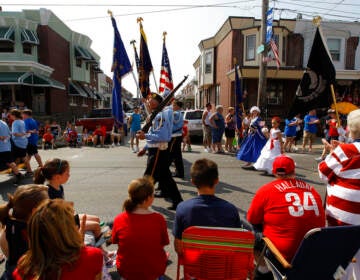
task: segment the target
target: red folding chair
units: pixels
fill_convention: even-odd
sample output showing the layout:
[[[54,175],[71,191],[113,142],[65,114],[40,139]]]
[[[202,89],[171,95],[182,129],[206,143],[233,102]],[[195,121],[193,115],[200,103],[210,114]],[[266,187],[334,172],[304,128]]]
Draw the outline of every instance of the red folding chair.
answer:
[[[202,227],[194,226],[186,229],[182,234],[183,252],[181,259],[178,259],[177,280],[180,278],[180,266],[183,265],[184,275],[184,279],[209,280],[225,279],[228,280],[239,280],[252,279],[254,267],[253,247],[254,243],[254,237],[253,233],[242,229],[207,227]]]

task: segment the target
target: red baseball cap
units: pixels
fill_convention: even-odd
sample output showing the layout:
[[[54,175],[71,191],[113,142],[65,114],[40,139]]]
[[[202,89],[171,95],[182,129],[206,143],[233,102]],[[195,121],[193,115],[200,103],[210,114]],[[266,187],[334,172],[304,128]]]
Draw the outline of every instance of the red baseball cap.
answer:
[[[273,163],[273,167],[272,174],[285,175],[294,173],[295,169],[295,163],[293,159],[291,157],[283,155],[281,155],[276,158],[275,159]]]

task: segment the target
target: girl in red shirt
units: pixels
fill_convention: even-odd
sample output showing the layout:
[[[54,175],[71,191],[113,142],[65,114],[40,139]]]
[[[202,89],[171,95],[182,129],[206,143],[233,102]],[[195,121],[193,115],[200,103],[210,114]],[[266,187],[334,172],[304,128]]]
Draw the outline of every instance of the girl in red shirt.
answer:
[[[141,178],[131,181],[128,187],[129,198],[124,202],[123,207],[124,211],[115,217],[112,232],[112,243],[118,245],[116,264],[119,275],[127,280],[155,280],[165,273],[167,257],[163,247],[169,244],[166,222],[164,218],[161,214],[150,211],[149,208],[152,204],[154,199],[154,188],[153,181],[149,178]]]
[[[18,280],[47,279],[53,279],[66,280],[70,279],[101,280],[103,261],[103,255],[100,249],[92,247],[85,247],[82,234],[78,230],[74,218],[74,210],[70,203],[61,199],[45,200],[31,216],[28,225],[29,249],[19,261],[16,269],[13,274],[13,279]],[[84,226],[85,220],[84,218],[81,225]]]

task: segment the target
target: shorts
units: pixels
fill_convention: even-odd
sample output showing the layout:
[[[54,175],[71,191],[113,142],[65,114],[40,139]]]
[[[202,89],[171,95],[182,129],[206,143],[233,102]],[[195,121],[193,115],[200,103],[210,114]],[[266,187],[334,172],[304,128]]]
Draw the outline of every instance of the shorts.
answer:
[[[207,141],[209,145],[210,143],[211,145],[212,140],[211,142],[212,139],[211,134],[211,127],[207,125],[206,125],[204,126],[203,127],[203,141]]]
[[[8,164],[9,164],[15,161],[13,159],[12,152],[10,151],[6,151],[4,152],[0,152],[0,170],[3,170],[8,168]]]
[[[37,145],[29,144],[28,144],[26,150],[27,154],[30,156],[38,154],[38,150]]]
[[[27,151],[27,149],[25,148],[20,148],[15,145],[12,145],[12,155],[14,159],[21,158],[22,158],[26,157]]]
[[[136,133],[138,132],[134,131],[130,131],[130,138],[136,138]]]
[[[225,128],[225,136],[228,138],[234,138],[235,136],[235,129],[233,129]]]
[[[312,132],[306,131],[304,129],[303,139],[303,143],[305,143],[309,140],[313,142],[315,140],[316,134],[314,133],[310,133]]]

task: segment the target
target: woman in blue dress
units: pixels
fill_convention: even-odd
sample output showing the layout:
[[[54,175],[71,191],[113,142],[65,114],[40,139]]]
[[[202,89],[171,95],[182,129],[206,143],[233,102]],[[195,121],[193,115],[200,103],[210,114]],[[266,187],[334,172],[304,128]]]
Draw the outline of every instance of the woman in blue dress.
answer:
[[[244,161],[247,163],[242,167],[247,168],[251,168],[253,163],[257,160],[260,155],[260,153],[265,144],[266,144],[267,140],[262,132],[262,128],[260,114],[260,110],[257,106],[253,106],[250,110],[251,118],[249,127],[246,138],[244,139],[240,149],[237,154],[237,159]]]
[[[222,140],[225,129],[225,121],[223,115],[222,116],[223,111],[223,107],[222,105],[218,105],[217,107],[216,105],[216,112],[211,115],[209,120],[211,124],[212,136],[212,147],[214,152],[217,153],[224,153],[222,146]]]

